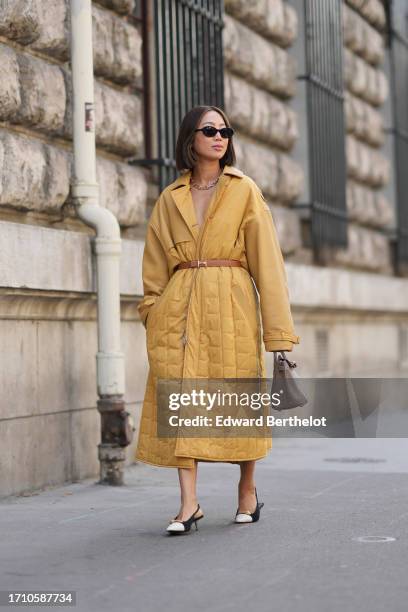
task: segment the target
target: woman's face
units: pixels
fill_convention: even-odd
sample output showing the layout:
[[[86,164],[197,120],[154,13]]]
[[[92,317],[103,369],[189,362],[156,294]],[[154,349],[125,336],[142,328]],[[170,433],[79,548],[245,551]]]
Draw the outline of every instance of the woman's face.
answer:
[[[200,132],[195,132],[195,138],[193,142],[193,146],[199,158],[210,161],[219,160],[225,155],[228,145],[229,140],[222,138],[218,131],[213,137],[206,137],[201,130]],[[197,128],[201,128],[207,125],[209,126],[213,126],[219,129],[223,127],[227,127],[223,118],[219,113],[213,110],[208,111],[202,116]]]

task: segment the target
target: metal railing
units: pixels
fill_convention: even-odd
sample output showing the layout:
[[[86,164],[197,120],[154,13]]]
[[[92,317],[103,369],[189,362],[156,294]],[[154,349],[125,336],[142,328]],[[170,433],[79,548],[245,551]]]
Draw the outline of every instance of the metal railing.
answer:
[[[222,38],[224,7],[223,0],[153,0],[154,41],[155,51],[155,88],[156,108],[149,106],[149,113],[156,113],[155,121],[157,130],[157,158],[134,159],[130,163],[158,168],[158,186],[160,192],[178,176],[175,161],[175,150],[179,125],[186,112],[195,105],[210,104],[224,108],[224,70]],[[150,115],[150,125],[153,119]]]
[[[309,167],[311,202],[311,238],[316,260],[318,260],[324,247],[346,247],[347,243],[346,170],[345,135],[343,80],[343,63],[342,0],[305,0],[305,38],[308,130],[309,134]]]

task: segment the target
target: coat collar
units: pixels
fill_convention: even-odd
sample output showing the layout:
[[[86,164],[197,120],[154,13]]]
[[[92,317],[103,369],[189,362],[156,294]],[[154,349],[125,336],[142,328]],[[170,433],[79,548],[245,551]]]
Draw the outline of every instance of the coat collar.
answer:
[[[192,171],[188,170],[174,181],[169,187],[171,195],[181,215],[195,239],[198,240],[199,233],[193,200],[191,194],[190,184],[189,184]],[[232,176],[243,178],[243,172],[233,166],[225,165],[219,179],[208,210],[207,215],[214,211],[226,187],[230,181]]]
[[[180,176],[169,186],[170,190],[174,190],[181,186],[184,186],[189,184],[190,179],[192,171],[188,169],[185,173]],[[243,172],[237,168],[229,165],[225,165],[222,172],[220,176],[220,180],[225,175],[229,175],[236,176],[242,179],[243,175]]]

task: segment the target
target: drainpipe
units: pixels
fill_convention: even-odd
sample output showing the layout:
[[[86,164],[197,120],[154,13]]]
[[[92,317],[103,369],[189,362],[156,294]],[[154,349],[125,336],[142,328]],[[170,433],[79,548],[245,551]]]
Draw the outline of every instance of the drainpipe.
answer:
[[[120,345],[120,261],[121,247],[120,228],[116,218],[109,210],[99,205],[98,185],[96,179],[95,127],[94,112],[92,27],[92,0],[71,0],[71,61],[73,92],[73,122],[74,170],[71,185],[72,196],[80,219],[97,231],[92,240],[93,251],[96,257],[96,273],[98,348],[96,356],[98,410],[101,415],[101,442],[98,446],[98,457],[100,461],[100,484],[121,485],[123,481],[126,447],[131,441],[134,429],[129,414],[125,411],[124,394],[124,357]]]

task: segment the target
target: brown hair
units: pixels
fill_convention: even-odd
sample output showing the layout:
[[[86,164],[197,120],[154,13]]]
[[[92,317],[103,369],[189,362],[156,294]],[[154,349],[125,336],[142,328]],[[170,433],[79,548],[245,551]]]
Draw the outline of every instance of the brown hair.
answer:
[[[213,110],[219,113],[222,117],[227,127],[232,127],[224,111],[215,106],[209,106],[201,105],[194,107],[187,112],[180,125],[176,146],[176,166],[179,171],[186,169],[193,169],[197,161],[197,157],[193,150],[192,145],[196,132],[194,131],[198,126],[203,115],[208,111]],[[219,160],[221,169],[226,165],[234,165],[236,158],[232,138],[229,139],[227,149],[224,156]]]

